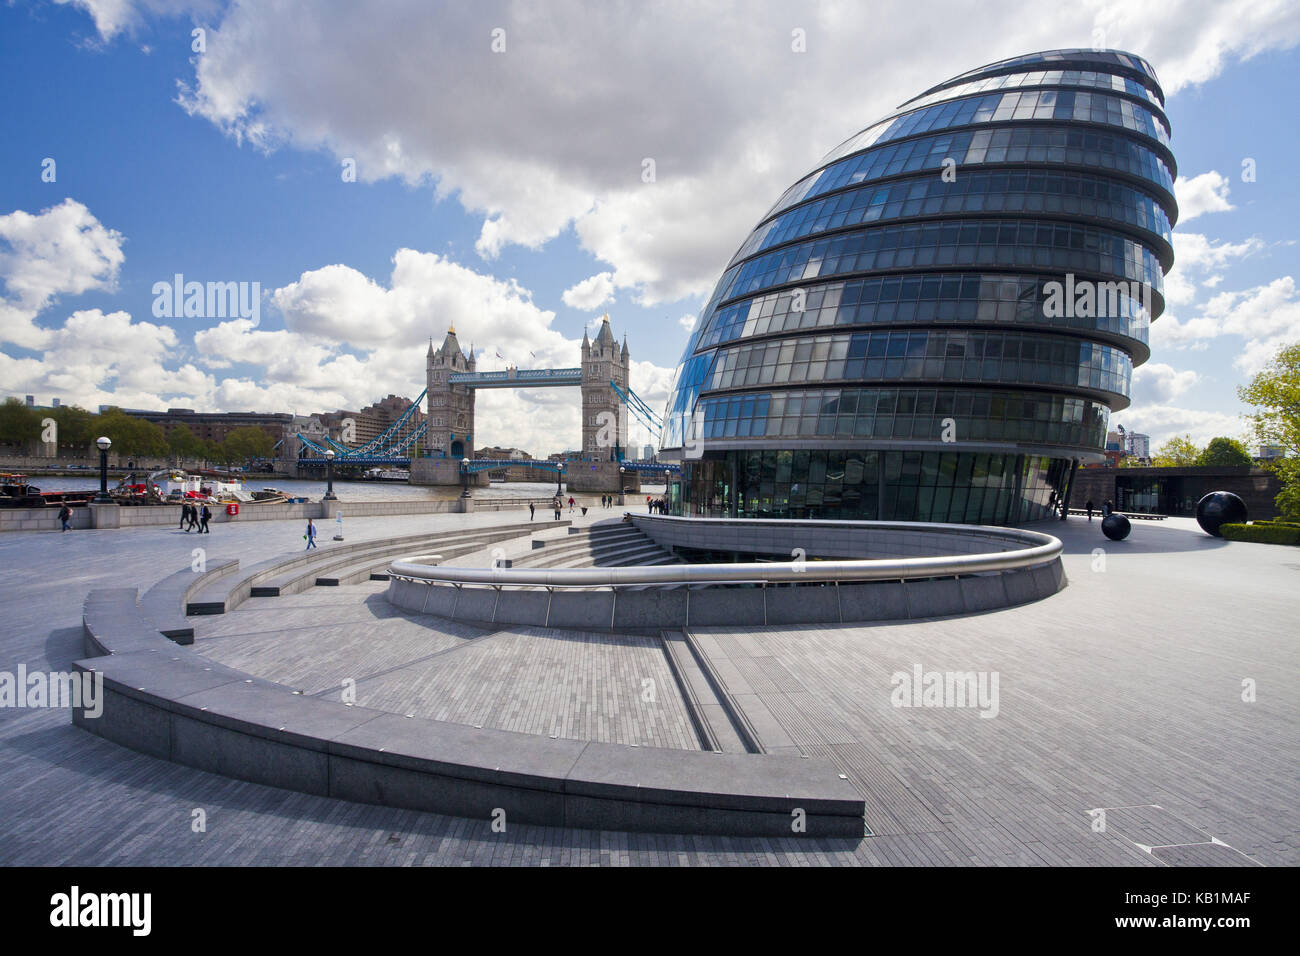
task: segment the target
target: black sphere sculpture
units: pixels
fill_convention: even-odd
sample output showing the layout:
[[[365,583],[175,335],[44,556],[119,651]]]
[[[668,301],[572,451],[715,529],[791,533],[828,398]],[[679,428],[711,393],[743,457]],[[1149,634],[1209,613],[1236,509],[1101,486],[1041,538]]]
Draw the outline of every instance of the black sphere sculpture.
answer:
[[[1243,500],[1233,492],[1217,491],[1206,495],[1199,500],[1196,510],[1196,520],[1204,531],[1213,536],[1220,536],[1220,529],[1223,524],[1232,523],[1245,523],[1247,519],[1247,509]]]
[[[1113,512],[1101,522],[1101,529],[1104,535],[1109,539],[1117,541],[1124,540],[1131,533],[1131,523],[1127,516],[1117,512]]]

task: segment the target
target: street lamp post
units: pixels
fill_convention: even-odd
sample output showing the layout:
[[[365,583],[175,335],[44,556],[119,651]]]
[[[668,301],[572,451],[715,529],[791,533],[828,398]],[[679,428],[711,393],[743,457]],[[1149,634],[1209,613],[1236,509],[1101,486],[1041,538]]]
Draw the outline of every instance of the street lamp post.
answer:
[[[557,469],[557,484],[556,493],[557,497],[562,495],[561,481],[563,472],[565,466],[563,462],[559,462]]]
[[[461,465],[462,477],[462,482],[463,488],[461,498],[471,498],[468,483],[470,461],[467,457],[462,459]]]
[[[327,490],[322,500],[331,501],[337,500],[333,490],[332,481],[332,462],[335,456],[335,452],[331,449],[325,452],[327,475]]]
[[[100,489],[95,499],[96,503],[111,503],[112,500],[107,491],[107,455],[112,443],[108,437],[102,436],[96,440],[96,444],[100,451]]]

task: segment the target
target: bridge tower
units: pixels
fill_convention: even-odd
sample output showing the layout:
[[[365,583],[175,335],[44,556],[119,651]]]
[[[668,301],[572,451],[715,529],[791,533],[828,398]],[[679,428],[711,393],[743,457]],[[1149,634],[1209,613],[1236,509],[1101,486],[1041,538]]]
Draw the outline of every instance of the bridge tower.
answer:
[[[584,456],[597,461],[615,461],[627,454],[628,432],[627,414],[618,395],[610,385],[611,380],[626,392],[628,388],[630,359],[626,339],[620,349],[615,341],[606,313],[594,342],[590,342],[585,331],[581,348],[583,437],[582,451]]]
[[[449,375],[459,372],[475,372],[477,363],[471,351],[468,355],[460,348],[453,325],[449,327],[441,347],[435,351],[431,338],[426,360],[427,386],[427,419],[426,446],[433,457],[447,457],[457,461],[466,457],[473,458],[474,414],[475,391],[467,386],[450,384],[448,380]]]

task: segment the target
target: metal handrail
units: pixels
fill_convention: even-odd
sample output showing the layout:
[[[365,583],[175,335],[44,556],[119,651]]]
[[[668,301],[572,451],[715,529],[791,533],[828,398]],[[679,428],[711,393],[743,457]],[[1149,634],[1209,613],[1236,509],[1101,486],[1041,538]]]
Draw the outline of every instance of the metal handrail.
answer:
[[[1004,538],[1020,538],[1031,546],[1010,551],[924,557],[793,562],[671,565],[640,567],[551,569],[443,567],[425,563],[425,555],[414,555],[393,561],[389,572],[397,578],[457,585],[612,588],[663,585],[705,585],[875,581],[956,576],[1037,566],[1057,558],[1063,550],[1062,542],[1053,536],[1032,531],[974,526],[856,522],[852,524],[892,528],[960,530],[983,537],[994,531]]]

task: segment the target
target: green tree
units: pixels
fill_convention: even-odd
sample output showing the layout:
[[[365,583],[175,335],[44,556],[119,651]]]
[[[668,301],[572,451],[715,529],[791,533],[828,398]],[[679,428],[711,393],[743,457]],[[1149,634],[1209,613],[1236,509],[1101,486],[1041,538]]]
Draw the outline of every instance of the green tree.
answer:
[[[1156,467],[1170,467],[1191,466],[1197,464],[1201,451],[1188,435],[1177,436],[1167,441],[1158,448],[1152,458],[1152,464]]]
[[[170,453],[179,460],[185,460],[199,457],[203,450],[201,441],[186,424],[181,423],[173,426],[167,438]]]
[[[250,465],[253,458],[267,457],[271,456],[274,443],[270,436],[262,429],[250,426],[233,429],[227,435],[223,443],[224,450],[230,455],[230,461],[243,461]]]
[[[1282,490],[1275,499],[1280,510],[1289,518],[1300,519],[1300,342],[1282,348],[1270,363],[1253,378],[1249,384],[1238,389],[1239,398],[1257,410],[1248,416],[1254,437],[1261,445],[1277,445],[1285,449],[1285,456],[1268,464],[1282,482]]]
[[[102,435],[108,437],[113,443],[113,449],[120,457],[161,456],[167,453],[168,447],[163,429],[159,426],[142,418],[126,414],[117,408],[110,408],[98,416],[94,423],[95,439]]]
[[[50,414],[58,424],[58,443],[60,452],[80,456],[86,454],[86,450],[93,442],[97,435],[95,428],[97,416],[80,407],[64,405],[52,410]]]
[[[9,396],[0,406],[0,444],[11,446],[25,450],[40,442],[42,414],[37,409],[28,408],[22,400]]]
[[[1249,466],[1254,462],[1248,451],[1240,441],[1224,437],[1217,437],[1212,439],[1198,457],[1196,464],[1202,466]]]

